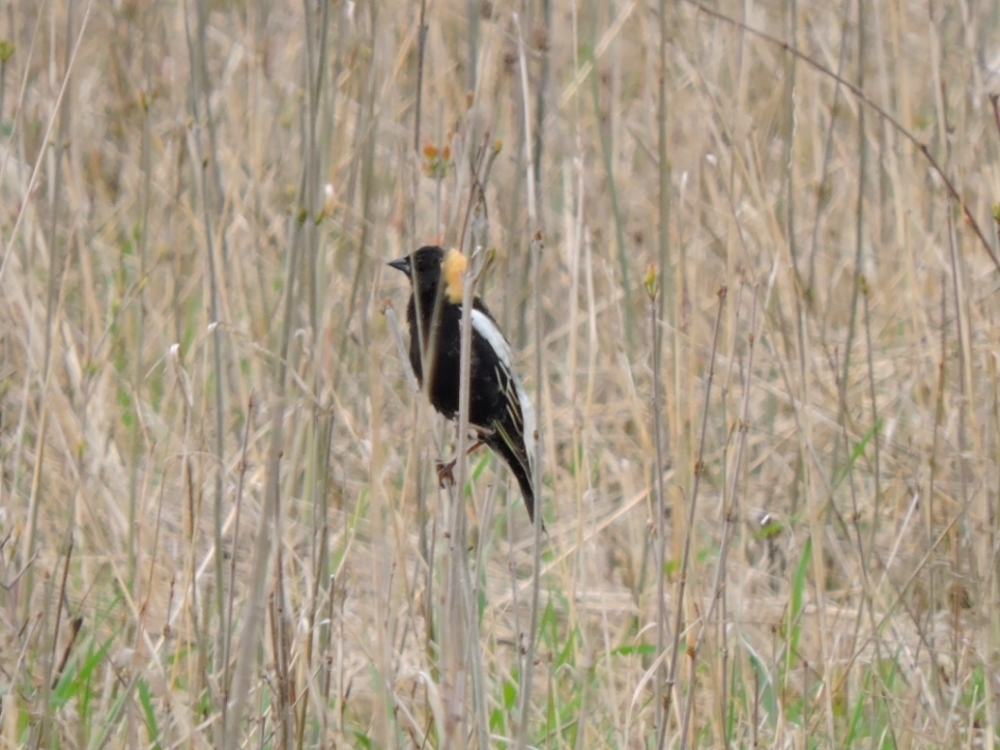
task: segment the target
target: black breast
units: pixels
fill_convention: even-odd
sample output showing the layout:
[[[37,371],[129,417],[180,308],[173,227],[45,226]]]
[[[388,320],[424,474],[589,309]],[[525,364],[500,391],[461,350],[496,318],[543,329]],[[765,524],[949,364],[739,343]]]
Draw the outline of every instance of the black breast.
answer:
[[[427,392],[433,407],[447,418],[451,419],[457,417],[459,401],[460,341],[460,307],[453,305],[440,305],[437,324],[432,330],[431,319],[434,313],[432,300],[426,303],[426,309],[421,309],[423,322],[419,335],[416,326],[416,302],[412,297],[408,306],[407,314],[411,336],[409,356],[415,374],[421,387],[425,387],[424,381],[425,363],[431,379]],[[423,339],[425,352],[421,352],[421,334]]]

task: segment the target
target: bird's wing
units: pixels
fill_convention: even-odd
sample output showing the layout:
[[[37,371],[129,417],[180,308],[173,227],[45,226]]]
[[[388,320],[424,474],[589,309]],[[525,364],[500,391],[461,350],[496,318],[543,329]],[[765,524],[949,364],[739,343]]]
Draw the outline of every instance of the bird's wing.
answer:
[[[497,356],[497,379],[503,393],[508,419],[500,420],[493,427],[499,431],[515,453],[519,455],[523,454],[529,469],[533,461],[536,429],[536,424],[534,408],[513,368],[513,355],[510,345],[488,311],[480,304],[472,309],[472,322],[474,330],[488,343]]]

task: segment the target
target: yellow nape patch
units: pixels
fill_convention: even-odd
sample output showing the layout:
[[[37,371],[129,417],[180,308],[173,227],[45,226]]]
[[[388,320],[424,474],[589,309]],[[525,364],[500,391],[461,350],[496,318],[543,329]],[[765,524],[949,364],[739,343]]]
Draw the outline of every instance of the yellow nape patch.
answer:
[[[454,249],[449,249],[445,254],[442,264],[442,272],[445,282],[444,292],[447,299],[450,303],[457,304],[462,302],[463,294],[463,279],[468,263],[466,256]]]

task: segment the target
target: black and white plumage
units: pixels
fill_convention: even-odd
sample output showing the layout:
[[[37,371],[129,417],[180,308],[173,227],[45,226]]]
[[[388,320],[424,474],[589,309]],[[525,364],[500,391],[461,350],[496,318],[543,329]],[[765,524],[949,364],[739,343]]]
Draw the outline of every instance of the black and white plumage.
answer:
[[[419,383],[424,387],[425,363],[430,380],[426,390],[435,409],[450,420],[458,417],[459,405],[463,278],[467,265],[467,258],[457,250],[426,246],[388,264],[407,275],[413,289],[407,309],[410,338],[409,359]],[[512,348],[481,299],[474,297],[471,315],[472,328],[469,410],[469,421],[481,441],[502,457],[518,481],[530,518],[534,520],[533,463],[537,435],[534,409],[514,370]],[[421,352],[421,341],[426,351]]]

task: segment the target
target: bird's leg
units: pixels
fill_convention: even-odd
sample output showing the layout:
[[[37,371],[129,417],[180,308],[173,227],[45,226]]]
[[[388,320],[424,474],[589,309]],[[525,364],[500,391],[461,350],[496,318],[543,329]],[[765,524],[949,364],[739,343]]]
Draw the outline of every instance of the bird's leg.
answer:
[[[436,468],[439,481],[439,486],[442,488],[455,483],[453,472],[454,467],[457,461],[457,456],[449,461],[436,460]],[[468,455],[478,448],[483,445],[483,440],[477,439],[475,443],[467,449],[466,455]]]

